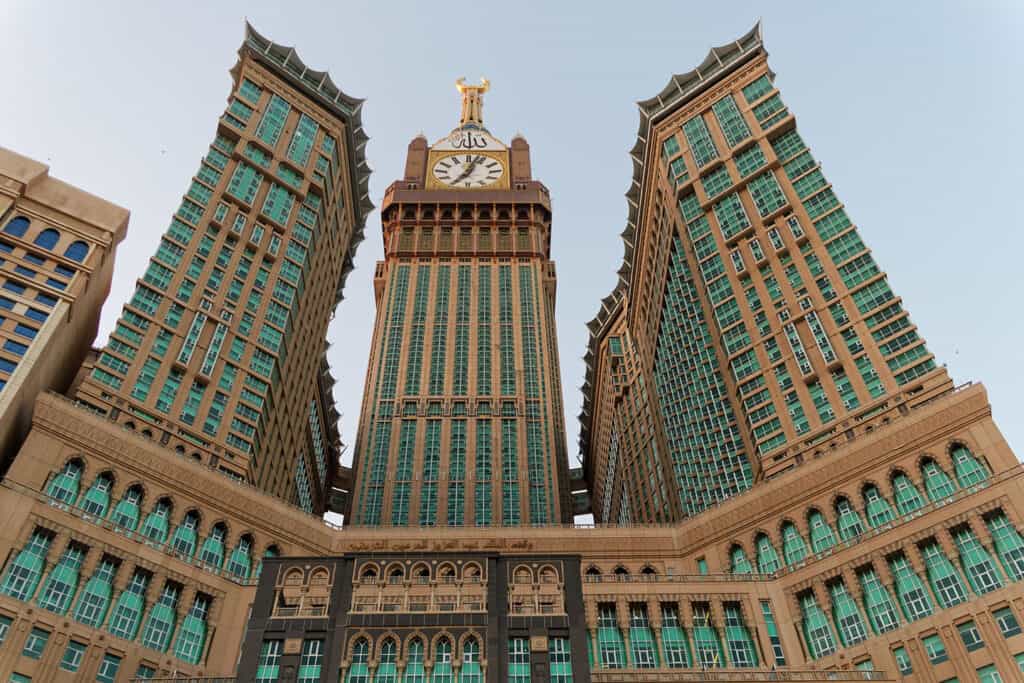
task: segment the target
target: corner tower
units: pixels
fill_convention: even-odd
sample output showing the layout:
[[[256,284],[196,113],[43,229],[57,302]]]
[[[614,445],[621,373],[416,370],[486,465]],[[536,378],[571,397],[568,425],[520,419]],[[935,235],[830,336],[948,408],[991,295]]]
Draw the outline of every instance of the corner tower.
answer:
[[[554,319],[556,277],[550,254],[551,209],[547,188],[531,176],[529,144],[519,135],[508,146],[491,134],[483,124],[483,96],[490,84],[470,85],[461,79],[456,83],[463,102],[459,126],[431,146],[422,135],[409,144],[404,177],[387,188],[381,209],[385,260],[377,264],[375,280],[377,315],[355,453],[355,483],[349,518],[358,525],[434,526],[547,524],[571,519],[561,388]]]

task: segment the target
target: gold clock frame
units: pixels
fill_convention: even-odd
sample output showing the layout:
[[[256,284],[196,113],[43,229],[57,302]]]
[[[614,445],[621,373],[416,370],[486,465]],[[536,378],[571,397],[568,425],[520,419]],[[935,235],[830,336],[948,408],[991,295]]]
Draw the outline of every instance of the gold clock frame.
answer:
[[[426,175],[425,189],[432,190],[442,189],[451,191],[455,190],[462,191],[479,191],[499,189],[504,190],[510,188],[510,174],[509,155],[507,150],[468,150],[447,149],[443,150],[431,150],[428,155]],[[488,157],[497,160],[502,164],[503,174],[494,182],[481,187],[453,187],[440,181],[434,176],[433,169],[439,159],[450,156],[456,156],[462,154],[470,154]]]

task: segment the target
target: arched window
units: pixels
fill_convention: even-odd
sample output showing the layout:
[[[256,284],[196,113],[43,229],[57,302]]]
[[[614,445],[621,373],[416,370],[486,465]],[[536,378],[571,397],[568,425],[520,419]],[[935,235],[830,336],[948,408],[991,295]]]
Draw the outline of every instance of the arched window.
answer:
[[[404,679],[405,683],[424,683],[425,679],[424,664],[424,650],[423,641],[419,638],[414,638],[409,644],[406,660],[405,677]]]
[[[172,502],[167,498],[161,498],[147,516],[142,526],[141,533],[148,538],[160,544],[166,542],[168,536],[172,509]]]
[[[88,514],[103,518],[106,517],[109,508],[111,491],[113,484],[113,476],[109,473],[100,473],[86,493],[81,507],[84,512]]]
[[[60,238],[60,233],[56,230],[52,228],[46,228],[37,235],[34,241],[34,244],[44,249],[51,250],[58,242]]]
[[[396,643],[393,638],[387,637],[379,647],[379,662],[374,679],[374,683],[397,683],[397,667],[398,651]]]
[[[894,492],[896,507],[900,514],[905,515],[915,511],[924,506],[924,501],[916,487],[907,475],[902,472],[895,472],[892,477],[892,485]]]
[[[223,523],[219,522],[214,525],[209,534],[204,542],[200,552],[199,560],[218,569],[223,567],[225,547],[224,545],[227,534],[226,526]]]
[[[459,683],[482,683],[481,656],[479,643],[475,638],[471,637],[465,640],[462,646],[462,660],[459,679]]]
[[[835,536],[832,529],[822,513],[817,510],[811,510],[808,514],[807,520],[810,531],[811,546],[814,553],[820,553],[833,547],[836,542]]]
[[[876,528],[893,520],[895,516],[889,503],[881,494],[877,487],[872,484],[866,484],[862,491],[868,523],[872,528]]]
[[[18,216],[13,219],[5,226],[4,231],[6,233],[16,237],[23,237],[25,234],[29,226],[29,220],[23,216]]]
[[[748,574],[753,573],[753,569],[742,547],[738,545],[734,545],[730,552],[730,569],[732,574]]]
[[[619,566],[614,569],[614,574],[618,576],[629,576],[629,572],[624,566]]]
[[[864,527],[858,514],[847,498],[841,497],[836,502],[835,506],[837,515],[839,536],[843,540],[848,540],[860,535],[864,532]]]
[[[141,487],[137,485],[133,485],[126,490],[122,498],[115,507],[110,520],[117,525],[133,531],[137,528],[140,517],[140,506],[143,496],[143,492]]]
[[[75,459],[66,463],[61,471],[51,479],[46,494],[57,501],[70,505],[74,505],[78,497],[83,466],[80,460]]]
[[[441,638],[435,646],[433,661],[433,671],[431,679],[431,683],[453,683],[452,669],[452,648],[451,641],[446,638]]]
[[[514,573],[514,583],[519,584],[531,584],[533,581],[533,576],[529,569],[524,567],[518,567]],[[616,573],[619,573],[617,569]]]
[[[967,447],[958,443],[952,450],[952,455],[955,474],[960,487],[968,487],[985,481],[988,473],[985,468],[971,452]]]
[[[795,525],[791,522],[786,521],[781,528],[783,544],[783,556],[786,564],[791,565],[795,564],[805,559],[807,552],[805,541]]]
[[[387,583],[393,585],[402,583],[404,576],[404,569],[400,566],[395,566],[389,569],[387,577]]]
[[[191,559],[195,551],[197,540],[197,533],[200,521],[199,513],[194,510],[190,510],[185,515],[175,532],[171,544],[173,549],[177,552]]]
[[[369,655],[369,645],[367,639],[360,637],[353,646],[351,661],[346,679],[346,683],[369,683],[369,671],[368,667]]]
[[[586,571],[586,576],[600,576],[601,574],[600,570],[595,566],[591,565]]]
[[[766,534],[762,533],[755,538],[756,556],[757,567],[760,573],[768,574],[776,572],[779,568],[779,563],[778,556],[769,538]]]
[[[376,565],[371,564],[364,567],[361,572],[360,577],[360,583],[377,583],[378,573]]]
[[[228,571],[239,578],[246,579],[250,578],[252,563],[252,537],[246,534],[240,537],[236,546],[232,553],[228,563]]]
[[[922,461],[921,467],[921,471],[925,486],[926,493],[930,501],[934,502],[951,496],[955,491],[955,486],[953,482],[949,477],[934,460],[929,458]]]
[[[430,569],[424,564],[420,564],[413,568],[412,574],[415,578],[416,583],[421,584],[429,583],[430,579]]]
[[[78,240],[71,243],[66,249],[64,253],[64,256],[69,259],[78,262],[83,262],[88,253],[89,248],[86,242]]]
[[[828,591],[831,599],[833,620],[837,627],[840,641],[844,646],[849,647],[866,640],[868,636],[867,629],[859,609],[842,581],[836,581],[828,586]]]

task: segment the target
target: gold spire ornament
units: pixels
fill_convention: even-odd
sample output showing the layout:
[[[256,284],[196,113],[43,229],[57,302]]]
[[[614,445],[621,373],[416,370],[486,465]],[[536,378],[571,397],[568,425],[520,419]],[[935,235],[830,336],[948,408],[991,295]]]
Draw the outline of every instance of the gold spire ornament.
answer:
[[[456,80],[456,87],[462,96],[462,108],[460,120],[460,126],[473,125],[483,128],[482,111],[482,95],[489,90],[489,81],[482,77],[480,85],[470,85],[465,82],[465,76]]]

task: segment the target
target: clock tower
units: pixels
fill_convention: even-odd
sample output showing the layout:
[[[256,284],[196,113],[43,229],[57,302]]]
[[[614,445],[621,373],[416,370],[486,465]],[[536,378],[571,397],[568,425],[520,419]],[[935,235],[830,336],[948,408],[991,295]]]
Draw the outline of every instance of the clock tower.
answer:
[[[532,178],[528,143],[518,134],[507,146],[483,125],[483,96],[490,84],[471,85],[460,79],[456,85],[463,101],[459,125],[431,146],[422,134],[409,144],[404,177],[387,188],[381,209],[385,257],[375,268],[377,314],[355,452],[355,484],[347,521],[359,525],[417,526],[532,525],[568,522],[572,518],[562,398],[554,321],[556,278],[550,251],[551,210],[547,187]]]

